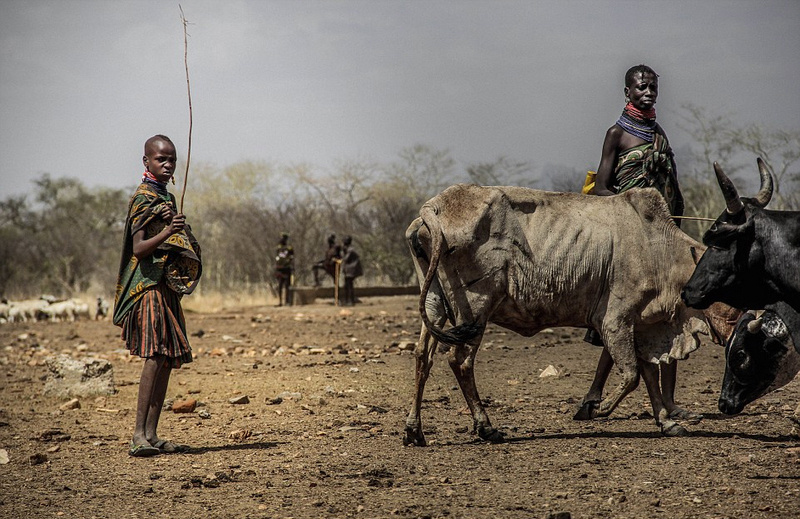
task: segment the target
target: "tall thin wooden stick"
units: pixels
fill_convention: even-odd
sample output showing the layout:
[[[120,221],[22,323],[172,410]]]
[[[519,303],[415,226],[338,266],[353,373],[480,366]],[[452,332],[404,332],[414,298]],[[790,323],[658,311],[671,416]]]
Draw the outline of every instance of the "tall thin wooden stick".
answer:
[[[179,8],[181,12],[181,19],[183,24],[184,36],[184,60],[186,76],[188,100],[189,114],[188,148],[187,152],[185,172],[179,208],[179,212],[183,213],[184,200],[188,179],[188,174],[191,155],[192,133],[192,105],[190,84],[188,62],[188,41],[187,28],[188,22],[184,15],[182,8],[179,3]]]

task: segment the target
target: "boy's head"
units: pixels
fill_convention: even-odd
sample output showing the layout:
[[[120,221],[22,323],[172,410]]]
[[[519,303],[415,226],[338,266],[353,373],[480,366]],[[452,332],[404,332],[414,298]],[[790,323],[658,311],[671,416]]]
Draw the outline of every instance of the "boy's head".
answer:
[[[343,245],[348,246],[352,243],[352,239],[351,236],[348,235],[343,238]]]
[[[280,234],[280,238],[279,243],[284,245],[287,244],[289,238],[289,234],[285,232],[283,232]]]
[[[143,163],[146,171],[148,171],[160,182],[168,182],[174,173],[176,160],[177,160],[175,147],[170,138],[163,135],[155,135],[146,141],[144,147]]]

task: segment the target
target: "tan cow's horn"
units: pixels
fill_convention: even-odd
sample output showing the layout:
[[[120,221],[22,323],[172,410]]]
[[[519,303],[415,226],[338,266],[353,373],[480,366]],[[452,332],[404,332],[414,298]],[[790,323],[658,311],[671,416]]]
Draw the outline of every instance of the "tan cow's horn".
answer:
[[[754,198],[757,205],[763,208],[768,204],[771,199],[773,192],[773,181],[772,176],[763,160],[759,157],[757,160],[761,182],[761,186],[759,191]]]
[[[717,162],[713,162],[714,169],[718,182],[727,204],[727,212],[730,214],[738,214],[744,207],[736,189],[732,182],[724,173],[722,169]]]
[[[747,324],[747,329],[749,333],[754,334],[758,333],[761,329],[762,325],[762,321],[761,317],[756,319],[752,320]]]

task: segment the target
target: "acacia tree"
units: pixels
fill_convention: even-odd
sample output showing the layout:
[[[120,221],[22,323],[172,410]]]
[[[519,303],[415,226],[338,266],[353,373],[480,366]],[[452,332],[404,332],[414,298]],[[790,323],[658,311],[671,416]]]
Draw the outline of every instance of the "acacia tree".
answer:
[[[70,178],[53,178],[46,173],[34,180],[33,202],[23,197],[9,198],[0,205],[0,261],[3,265],[0,289],[5,294],[15,293],[24,296],[47,292],[64,298],[93,288],[108,293],[113,291],[118,266],[124,214],[127,198],[124,190],[101,188],[89,190],[79,180]]]
[[[768,129],[755,124],[742,124],[734,122],[729,115],[710,115],[705,109],[691,105],[684,105],[679,115],[681,120],[679,127],[692,138],[687,151],[678,158],[679,177],[686,204],[685,215],[712,218],[716,218],[724,208],[724,202],[713,173],[713,163],[717,161],[745,195],[746,189],[752,189],[757,176],[755,159],[760,156],[773,171],[775,180],[775,194],[769,207],[776,209],[797,209],[800,201],[796,187],[800,179],[800,131]],[[686,221],[682,227],[687,233],[699,239],[708,227],[708,222]]]
[[[467,166],[466,171],[467,175],[471,181],[477,184],[487,186],[511,186],[534,187],[538,181],[531,174],[532,168],[528,162],[515,162],[504,156],[500,156],[492,162],[480,162],[473,164]]]

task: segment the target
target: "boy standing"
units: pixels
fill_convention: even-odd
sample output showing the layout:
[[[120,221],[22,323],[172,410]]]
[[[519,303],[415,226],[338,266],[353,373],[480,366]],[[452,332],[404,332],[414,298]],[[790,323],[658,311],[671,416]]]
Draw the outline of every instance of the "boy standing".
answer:
[[[201,274],[200,248],[182,214],[178,214],[174,195],[167,191],[167,182],[173,177],[176,160],[176,150],[171,140],[162,134],[146,140],[143,161],[145,169],[142,181],[131,199],[126,221],[122,256],[116,289],[113,322],[122,328],[122,337],[131,354],[145,358],[139,385],[136,421],[129,454],[136,457],[151,456],[163,453],[186,452],[190,447],[160,439],[156,431],[165,397],[171,370],[192,361],[192,353],[187,337],[181,303],[181,297],[194,291]]]

